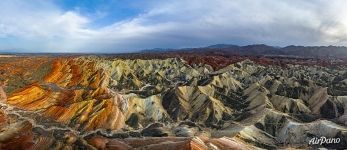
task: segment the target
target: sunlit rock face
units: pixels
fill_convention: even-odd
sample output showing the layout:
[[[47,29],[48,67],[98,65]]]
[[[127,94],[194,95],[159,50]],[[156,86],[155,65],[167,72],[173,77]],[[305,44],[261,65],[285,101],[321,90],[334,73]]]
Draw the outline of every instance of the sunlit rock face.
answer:
[[[294,148],[303,149],[312,147],[343,148],[347,143],[347,98],[347,75],[346,66],[326,67],[311,65],[288,64],[284,67],[257,61],[245,60],[226,65],[220,68],[203,63],[195,64],[190,60],[179,58],[151,59],[122,59],[115,57],[89,56],[50,58],[30,71],[25,66],[10,78],[7,71],[0,81],[0,100],[1,104],[0,119],[0,147],[12,149],[48,149],[53,147],[57,149],[152,149],[210,149],[214,150],[231,149],[265,149]],[[309,145],[309,139],[323,136],[330,138],[340,138],[341,142],[337,144]],[[27,61],[41,60],[43,58],[20,58]]]
[[[51,118],[61,123],[66,124],[77,129],[86,130],[93,130],[101,128],[106,129],[121,129],[124,125],[124,113],[122,109],[123,105],[125,105],[125,101],[122,96],[116,93],[107,87],[109,83],[109,76],[103,69],[99,69],[94,62],[75,60],[56,60],[53,64],[52,71],[46,75],[43,81],[39,81],[30,85],[11,94],[7,101],[8,104],[12,105],[25,110],[38,111],[44,116]]]

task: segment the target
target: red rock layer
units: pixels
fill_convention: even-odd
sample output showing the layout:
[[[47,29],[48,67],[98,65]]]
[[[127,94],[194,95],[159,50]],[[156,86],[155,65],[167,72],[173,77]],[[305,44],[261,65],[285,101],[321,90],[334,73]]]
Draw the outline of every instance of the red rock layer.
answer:
[[[13,150],[20,150],[29,149],[34,145],[33,140],[32,125],[28,122],[24,121],[26,122],[19,122],[5,126],[6,127],[1,128],[2,132],[0,134],[0,149]]]
[[[240,62],[247,59],[252,60],[252,61],[262,65],[274,65],[283,67],[287,67],[287,64],[294,64],[311,66],[315,65],[328,67],[335,66],[341,66],[339,65],[347,66],[347,59],[340,59],[337,61],[333,59],[313,58],[297,58],[291,57],[269,56],[254,56],[238,55],[226,54],[228,53],[218,51],[214,52],[209,51],[205,52],[201,51],[202,52],[191,52],[177,52],[155,53],[141,53],[121,55],[117,55],[117,57],[128,59],[160,59],[171,58],[175,57],[184,59],[186,61],[191,65],[198,64],[206,64],[212,66],[216,71],[227,66],[234,63]]]
[[[15,92],[9,96],[7,103],[26,110],[41,110],[43,115],[54,119],[59,122],[81,129],[88,130],[92,130],[100,128],[109,129],[118,129],[123,127],[124,123],[124,115],[121,109],[123,101],[121,96],[107,88],[109,76],[101,69],[97,69],[96,65],[92,62],[72,59],[59,59],[54,62],[52,70],[44,79],[44,81],[35,83]]]
[[[106,150],[107,149],[113,149],[122,150],[137,149],[160,150],[164,149],[169,150],[207,150],[211,149],[232,150],[243,150],[250,149],[245,145],[233,139],[227,138],[209,139],[206,137],[200,137],[202,138],[196,137],[191,138],[173,137],[165,137],[159,138],[155,137],[141,138],[115,139],[109,139],[104,137],[98,136],[94,136],[86,141],[91,145],[98,149]]]

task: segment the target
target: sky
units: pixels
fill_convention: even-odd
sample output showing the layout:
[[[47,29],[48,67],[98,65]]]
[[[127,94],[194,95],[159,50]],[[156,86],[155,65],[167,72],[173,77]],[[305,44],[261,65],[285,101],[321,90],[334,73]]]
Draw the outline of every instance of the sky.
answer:
[[[176,0],[172,1],[164,0],[29,0],[0,0],[0,52],[51,52],[55,53],[66,52],[76,53],[80,52],[109,53],[130,52],[143,49],[162,48],[177,48],[200,47],[216,44],[233,44],[237,45],[264,44],[275,46],[300,45],[318,45],[336,45],[347,46],[347,0],[336,0],[332,1],[326,0]]]

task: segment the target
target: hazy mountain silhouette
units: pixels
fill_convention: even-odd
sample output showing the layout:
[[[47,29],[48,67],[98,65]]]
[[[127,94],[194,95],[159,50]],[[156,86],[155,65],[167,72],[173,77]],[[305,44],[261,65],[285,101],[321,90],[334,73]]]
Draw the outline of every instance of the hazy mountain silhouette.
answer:
[[[281,56],[299,57],[312,58],[310,57],[317,58],[324,58],[328,57],[343,58],[347,58],[347,47],[341,46],[292,46],[294,45],[283,47],[278,47],[261,44],[242,46],[233,45],[225,44],[218,44],[209,46],[205,47],[197,48],[173,49],[157,49],[141,51],[144,52],[156,53],[165,52],[175,52],[194,53],[198,52],[199,53],[217,53],[225,55],[252,55],[261,56],[263,55],[270,56],[268,55]]]

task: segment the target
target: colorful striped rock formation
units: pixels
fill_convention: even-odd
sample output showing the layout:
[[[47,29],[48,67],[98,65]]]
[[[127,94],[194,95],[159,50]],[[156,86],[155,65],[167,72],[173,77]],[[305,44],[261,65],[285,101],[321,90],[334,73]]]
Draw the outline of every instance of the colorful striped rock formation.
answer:
[[[210,150],[239,149],[271,149],[344,148],[347,144],[347,70],[346,65],[322,66],[292,63],[276,65],[263,58],[250,57],[253,61],[241,58],[239,62],[221,60],[226,58],[218,55],[218,62],[226,62],[219,66],[214,62],[212,66],[205,60],[184,60],[191,57],[155,58],[140,59],[111,56],[43,56],[37,57],[27,56],[0,59],[0,95],[0,149],[112,149],[125,150],[129,149]],[[339,139],[338,143],[315,144],[319,137]],[[292,59],[283,58],[286,62]]]

